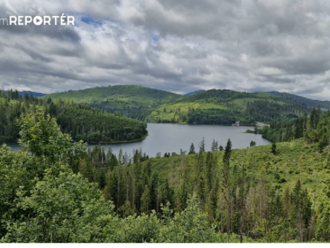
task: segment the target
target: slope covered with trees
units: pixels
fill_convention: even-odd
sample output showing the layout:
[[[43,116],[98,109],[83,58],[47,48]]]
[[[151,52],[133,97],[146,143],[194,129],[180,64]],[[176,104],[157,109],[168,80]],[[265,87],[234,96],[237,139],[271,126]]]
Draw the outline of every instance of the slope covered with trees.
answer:
[[[77,103],[86,103],[93,107],[112,113],[118,112],[122,115],[143,121],[155,123],[207,124],[231,124],[239,120],[244,125],[253,125],[257,122],[264,122],[268,123],[298,118],[309,112],[311,108],[320,106],[322,110],[329,109],[329,102],[313,100],[291,94],[275,92],[259,93],[236,92],[231,90],[215,90],[201,91],[184,96],[160,90],[133,85],[120,85],[116,86],[99,87],[75,91],[71,91],[47,95],[43,99],[50,97],[57,100],[61,99],[67,101]]]
[[[218,151],[216,144],[213,151],[205,153],[202,142],[197,154],[192,148],[189,155],[167,156],[150,159],[140,151],[134,151],[132,160],[123,159],[122,154],[115,155],[98,147],[85,153],[84,143],[71,143],[69,135],[61,133],[54,120],[37,111],[37,114],[23,116],[18,123],[21,128],[20,132],[23,149],[20,153],[10,152],[4,145],[0,151],[0,192],[1,196],[0,209],[1,219],[0,236],[2,242],[291,242],[330,241],[329,231],[330,227],[329,215],[330,203],[330,157],[329,146],[325,146],[320,153],[319,142],[300,139],[266,146],[261,146],[240,150],[232,150],[230,139],[223,151]],[[316,138],[322,133],[313,132],[330,118],[326,113],[321,115],[316,129],[312,131]]]
[[[51,119],[49,115],[45,117],[44,113],[37,111],[37,113],[24,115],[19,121],[22,150],[18,153],[11,152],[4,144],[0,150],[0,242],[39,242],[59,243],[78,242],[125,242],[224,242],[224,235],[217,233],[214,226],[210,226],[206,214],[199,209],[196,197],[191,197],[184,211],[174,214],[168,205],[162,207],[162,215],[158,216],[155,212],[149,214],[133,215],[123,218],[115,214],[112,202],[105,199],[96,184],[91,183],[80,174],[75,174],[71,169],[72,165],[80,160],[85,151],[85,143],[71,143],[70,135],[61,133],[54,119]],[[235,235],[229,235],[226,240],[232,241],[236,240]]]
[[[136,163],[124,166],[115,158],[111,158],[115,166],[106,167],[94,159],[93,167],[81,171],[90,181],[97,182],[105,197],[113,201],[117,214],[123,217],[133,214],[151,213],[152,209],[161,214],[161,205],[170,202],[174,211],[179,213],[186,208],[189,195],[196,195],[199,203],[199,207],[208,214],[208,221],[216,226],[217,231],[239,235],[246,241],[279,242],[297,241],[301,242],[314,240],[323,241],[329,241],[326,230],[330,227],[327,218],[327,212],[330,205],[329,201],[330,165],[329,161],[330,155],[328,151],[319,154],[318,144],[305,145],[302,139],[285,143],[277,143],[275,148],[271,145],[231,151],[229,143],[223,152],[219,151],[161,158],[155,158],[140,162],[137,155],[134,160]],[[102,151],[93,151],[102,157]]]
[[[156,89],[148,88],[135,85],[119,85],[117,86],[99,87],[81,90],[50,94],[44,97],[45,100],[50,97],[54,100],[63,100],[76,103],[85,103],[91,105],[91,106],[111,113],[115,113],[117,112],[125,116],[143,121],[149,114],[151,110],[163,103],[174,101],[184,96]]]
[[[298,117],[309,111],[309,108],[302,104],[294,101],[277,96],[265,93],[249,93],[237,92],[229,90],[211,90],[183,98],[171,103],[164,104],[155,109],[146,119],[147,122],[151,122],[193,124],[231,124],[237,121],[244,125],[254,125],[256,121],[265,122],[271,122],[276,120],[280,120]]]
[[[124,117],[119,114],[114,115],[91,107],[83,104],[75,104],[62,101],[53,102],[50,98],[46,99],[41,99],[26,95],[22,98],[17,91],[10,91],[6,94],[0,92],[0,141],[17,141],[18,137],[18,128],[15,124],[17,118],[23,113],[34,112],[38,109],[43,109],[45,113],[55,117],[63,132],[70,133],[73,139],[77,141],[81,139],[90,143],[108,142],[107,143],[121,142],[141,140],[147,135],[146,124],[139,121]]]
[[[282,98],[286,99],[290,99],[303,104],[306,106],[311,107],[317,108],[319,107],[323,109],[330,109],[330,101],[324,101],[314,100],[299,96],[296,95],[283,92],[271,91],[272,92],[267,92],[267,93],[279,96]]]
[[[295,139],[304,137],[307,142],[317,142],[319,147],[320,152],[322,152],[325,146],[329,145],[330,135],[330,110],[322,113],[320,108],[317,109],[313,108],[309,116],[306,115],[297,119],[293,120],[273,122],[270,127],[263,127],[263,129],[255,130],[256,133],[260,133],[266,138],[274,142],[290,141]]]
[[[216,144],[212,152],[205,153],[202,142],[197,154],[192,144],[189,155],[170,155],[165,153],[163,158],[148,159],[139,151],[135,151],[131,160],[123,159],[122,155],[114,156],[109,150],[106,155],[103,150],[97,147],[87,153],[85,159],[84,166],[80,172],[92,182],[96,182],[103,191],[105,198],[113,201],[117,214],[124,217],[134,213],[150,213],[152,209],[161,214],[161,205],[169,202],[175,212],[179,213],[186,208],[189,195],[196,195],[201,209],[207,213],[210,224],[216,225],[216,230],[222,233],[229,233],[236,234],[236,243],[240,239],[247,241],[278,242],[299,241],[330,241],[329,231],[330,225],[328,213],[330,196],[329,190],[330,180],[330,150],[327,143],[322,143],[325,139],[329,141],[330,135],[323,128],[329,128],[330,118],[329,112],[320,115],[318,124],[313,123],[317,110],[313,110],[311,122],[317,127],[306,134],[304,139],[296,139],[286,142],[240,150],[231,150],[231,144],[229,140],[224,151],[219,151]]]

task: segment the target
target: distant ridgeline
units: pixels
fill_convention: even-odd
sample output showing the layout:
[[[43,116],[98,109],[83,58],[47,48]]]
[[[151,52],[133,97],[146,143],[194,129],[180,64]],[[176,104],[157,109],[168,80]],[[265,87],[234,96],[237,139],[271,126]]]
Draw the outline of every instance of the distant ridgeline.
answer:
[[[23,97],[16,91],[8,91],[7,94],[4,92],[0,92],[0,142],[17,141],[18,137],[18,128],[16,125],[16,120],[22,113],[33,112],[37,109],[42,109],[52,117],[56,118],[57,122],[60,126],[62,132],[71,134],[72,138],[77,141],[82,140],[91,143],[104,143],[127,142],[141,140],[147,135],[146,124],[139,121],[124,117],[119,114],[114,115],[91,107],[85,104],[79,104],[69,103],[62,101],[53,102],[50,98],[46,99],[37,98],[31,95],[29,97],[26,93]]]
[[[57,93],[52,94],[42,97],[44,100],[50,97],[54,100],[72,101],[75,103],[84,103],[96,108],[112,113],[116,113],[117,112],[124,116],[144,121],[153,109],[160,105],[168,102],[172,102],[184,96],[161,90],[143,87],[135,85],[117,85],[119,86],[98,87],[87,89]]]
[[[275,121],[301,117],[306,113],[310,113],[310,107],[315,106],[309,104],[316,104],[322,102],[299,97],[296,98],[281,94],[236,92],[231,90],[213,90],[194,92],[185,96],[160,90],[133,85],[120,85],[116,86],[100,87],[74,91],[52,94],[42,97],[44,99],[50,97],[57,100],[72,101],[76,103],[85,103],[105,111],[113,113],[117,112],[125,116],[152,123],[170,123],[193,124],[223,124],[230,125],[240,120],[241,125],[254,125],[256,121],[269,123]]]
[[[272,92],[267,92],[267,93],[279,96],[283,98],[294,100],[294,101],[299,102],[306,106],[317,108],[319,107],[322,109],[330,109],[330,101],[322,101],[314,100],[299,96],[283,92],[271,91]]]
[[[240,121],[241,125],[254,125],[255,122],[259,121],[267,123],[276,120],[281,120],[291,118],[297,118],[310,111],[308,107],[299,102],[296,102],[290,99],[285,99],[279,96],[263,93],[249,93],[237,92],[229,90],[210,90],[185,97],[172,103],[164,104],[155,109],[147,118],[147,122],[162,122],[177,123],[200,124],[231,124]]]
[[[10,94],[14,93],[14,91],[16,95],[17,93],[21,96],[23,97],[26,94],[30,96],[31,95],[35,97],[39,97],[44,96],[47,94],[37,92],[29,91],[15,91],[9,90],[11,91],[5,91],[6,95],[8,92],[12,92]]]

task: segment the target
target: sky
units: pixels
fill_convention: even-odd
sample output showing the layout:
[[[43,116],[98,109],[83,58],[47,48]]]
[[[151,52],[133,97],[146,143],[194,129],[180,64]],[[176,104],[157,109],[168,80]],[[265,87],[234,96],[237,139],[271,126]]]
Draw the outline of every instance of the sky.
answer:
[[[64,14],[75,16],[75,26],[37,26],[33,25],[21,26],[10,26],[0,25],[0,85],[6,89],[28,90],[45,93],[61,92],[101,86],[131,84],[160,89],[182,94],[202,89],[228,89],[251,92],[262,91],[277,91],[286,92],[320,100],[330,100],[330,2],[325,0],[179,0],[59,0],[55,1],[35,0],[0,0],[0,18],[7,18],[12,15],[53,16]]]

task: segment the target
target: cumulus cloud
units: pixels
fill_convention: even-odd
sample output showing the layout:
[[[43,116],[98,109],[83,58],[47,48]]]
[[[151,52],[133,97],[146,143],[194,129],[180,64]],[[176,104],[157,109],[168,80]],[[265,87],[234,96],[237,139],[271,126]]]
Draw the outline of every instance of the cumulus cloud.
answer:
[[[270,0],[226,0],[222,1],[214,0],[147,0],[135,1],[131,0],[91,1],[84,0],[76,1],[7,0],[0,3],[0,18],[5,18],[11,15],[74,15],[76,20],[75,26],[0,26],[0,63],[1,83],[6,88],[15,88],[21,90],[32,90],[48,93],[66,90],[120,84],[135,84],[162,89],[179,93],[185,93],[199,89],[226,88],[242,91],[284,91],[316,99],[328,99],[330,72],[330,63],[328,57],[330,53],[330,4],[324,0],[280,0],[276,1]]]

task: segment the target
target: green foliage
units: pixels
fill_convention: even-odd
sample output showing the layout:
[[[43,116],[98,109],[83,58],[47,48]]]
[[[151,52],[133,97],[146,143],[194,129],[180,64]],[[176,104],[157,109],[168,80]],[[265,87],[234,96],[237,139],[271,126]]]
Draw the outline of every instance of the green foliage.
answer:
[[[277,143],[273,142],[271,148],[271,150],[272,154],[276,155],[277,151],[276,148],[276,144]]]
[[[51,119],[49,115],[45,117],[42,111],[38,111],[34,114],[30,114],[22,115],[17,124],[21,130],[19,133],[21,137],[19,140],[19,144],[23,147],[24,150],[38,157],[45,157],[49,159],[52,163],[59,160],[73,160],[78,158],[85,152],[85,148],[86,144],[83,144],[81,141],[77,143],[72,143],[70,135],[62,133],[55,119]]]
[[[309,143],[313,142],[317,142],[319,152],[322,153],[325,147],[329,144],[330,138],[330,132],[327,130],[330,130],[330,113],[329,111],[322,113],[319,107],[318,109],[313,108],[309,116],[305,115],[305,116],[297,119],[288,121],[276,122],[272,123],[270,128],[265,126],[262,130],[258,130],[258,133],[262,133],[263,137],[268,139],[274,142],[289,141],[300,138],[304,138]]]
[[[159,237],[153,241],[155,242],[164,243],[162,242],[179,243],[184,243],[215,242],[223,242],[223,240],[216,234],[215,229],[215,225],[210,225],[208,221],[208,216],[199,209],[198,205],[199,205],[196,197],[193,197],[188,200],[186,209],[180,213],[176,213],[173,218],[169,217],[173,215],[173,211],[169,209],[168,204],[163,210],[164,220],[164,224],[161,228]]]
[[[280,120],[300,117],[309,110],[306,106],[291,99],[264,93],[244,93],[227,90],[210,90],[201,93],[185,97],[172,102],[166,103],[154,109],[146,119],[148,122],[194,124],[232,124],[236,121],[240,121],[241,125],[254,125],[256,121],[267,122],[272,122],[276,120]],[[166,112],[162,111],[165,107]]]
[[[256,146],[256,142],[255,141],[251,141],[250,143],[250,147],[252,147]]]
[[[307,144],[301,139],[276,144],[277,157],[270,153],[271,145],[233,151],[229,139],[224,151],[202,152],[195,154],[150,159],[140,151],[133,151],[133,160],[129,161],[126,154],[122,154],[116,158],[110,150],[106,152],[99,146],[84,153],[84,146],[80,143],[72,143],[69,136],[61,133],[54,119],[37,111],[38,113],[23,115],[18,122],[21,128],[23,151],[16,153],[11,152],[4,144],[0,151],[0,211],[1,217],[0,236],[1,242],[240,242],[284,242],[329,241],[329,204],[330,190],[329,155],[326,144],[321,154],[317,143]],[[319,140],[328,124],[328,113],[321,115],[314,130],[310,128],[305,139]],[[44,151],[43,144],[49,148]]]
[[[183,96],[160,90],[143,87],[135,85],[116,85],[118,86],[99,87],[81,90],[50,94],[42,98],[45,99],[50,97],[54,100],[60,100],[77,103],[83,103],[91,105],[93,107],[112,113],[119,113],[124,116],[144,121],[153,109],[164,103],[174,101],[183,97]]]
[[[15,124],[17,118],[19,118],[20,114],[31,113],[41,110],[52,117],[56,119],[58,125],[60,125],[61,131],[65,133],[70,133],[71,137],[76,141],[83,140],[92,143],[107,142],[105,143],[134,141],[143,139],[147,134],[146,125],[141,122],[117,115],[113,115],[97,109],[94,109],[87,105],[68,103],[61,101],[54,102],[49,98],[46,100],[39,99],[32,96],[26,96],[22,99],[21,97],[16,98],[15,94],[10,94],[11,90],[7,95],[0,95],[0,141],[17,141],[19,136],[18,129]]]
[[[199,152],[205,152],[205,143],[204,136],[203,138],[199,145]]]
[[[293,101],[299,102],[306,106],[308,106],[312,108],[315,108],[320,107],[326,109],[330,109],[330,101],[324,101],[314,100],[291,94],[282,92],[268,92],[268,93],[280,96],[281,98],[295,100]]]
[[[193,142],[190,147],[188,155],[189,154],[195,154],[195,148]]]
[[[17,193],[18,197],[16,207],[28,213],[20,218],[7,224],[8,232],[3,240],[5,242],[57,242],[99,242],[104,239],[101,230],[111,219],[113,206],[106,203],[101,193],[94,184],[92,185],[80,175],[76,175],[69,171],[61,172],[58,177],[54,177],[50,170],[46,170],[44,179],[36,183],[31,191],[31,195],[27,197],[23,188],[20,188]],[[106,217],[107,221],[103,221]]]
[[[121,115],[137,119],[142,121],[158,123],[176,123],[199,124],[231,124],[238,120],[245,125],[252,125],[257,121],[268,122],[299,117],[308,111],[307,105],[300,101],[281,95],[274,95],[266,93],[245,93],[226,90],[211,90],[188,96],[183,96],[164,91],[132,85],[118,85],[120,86],[98,87],[89,89],[52,94],[42,97],[44,99],[51,97],[52,99],[70,101],[77,103],[85,103],[105,111],[113,113],[120,113]]]

